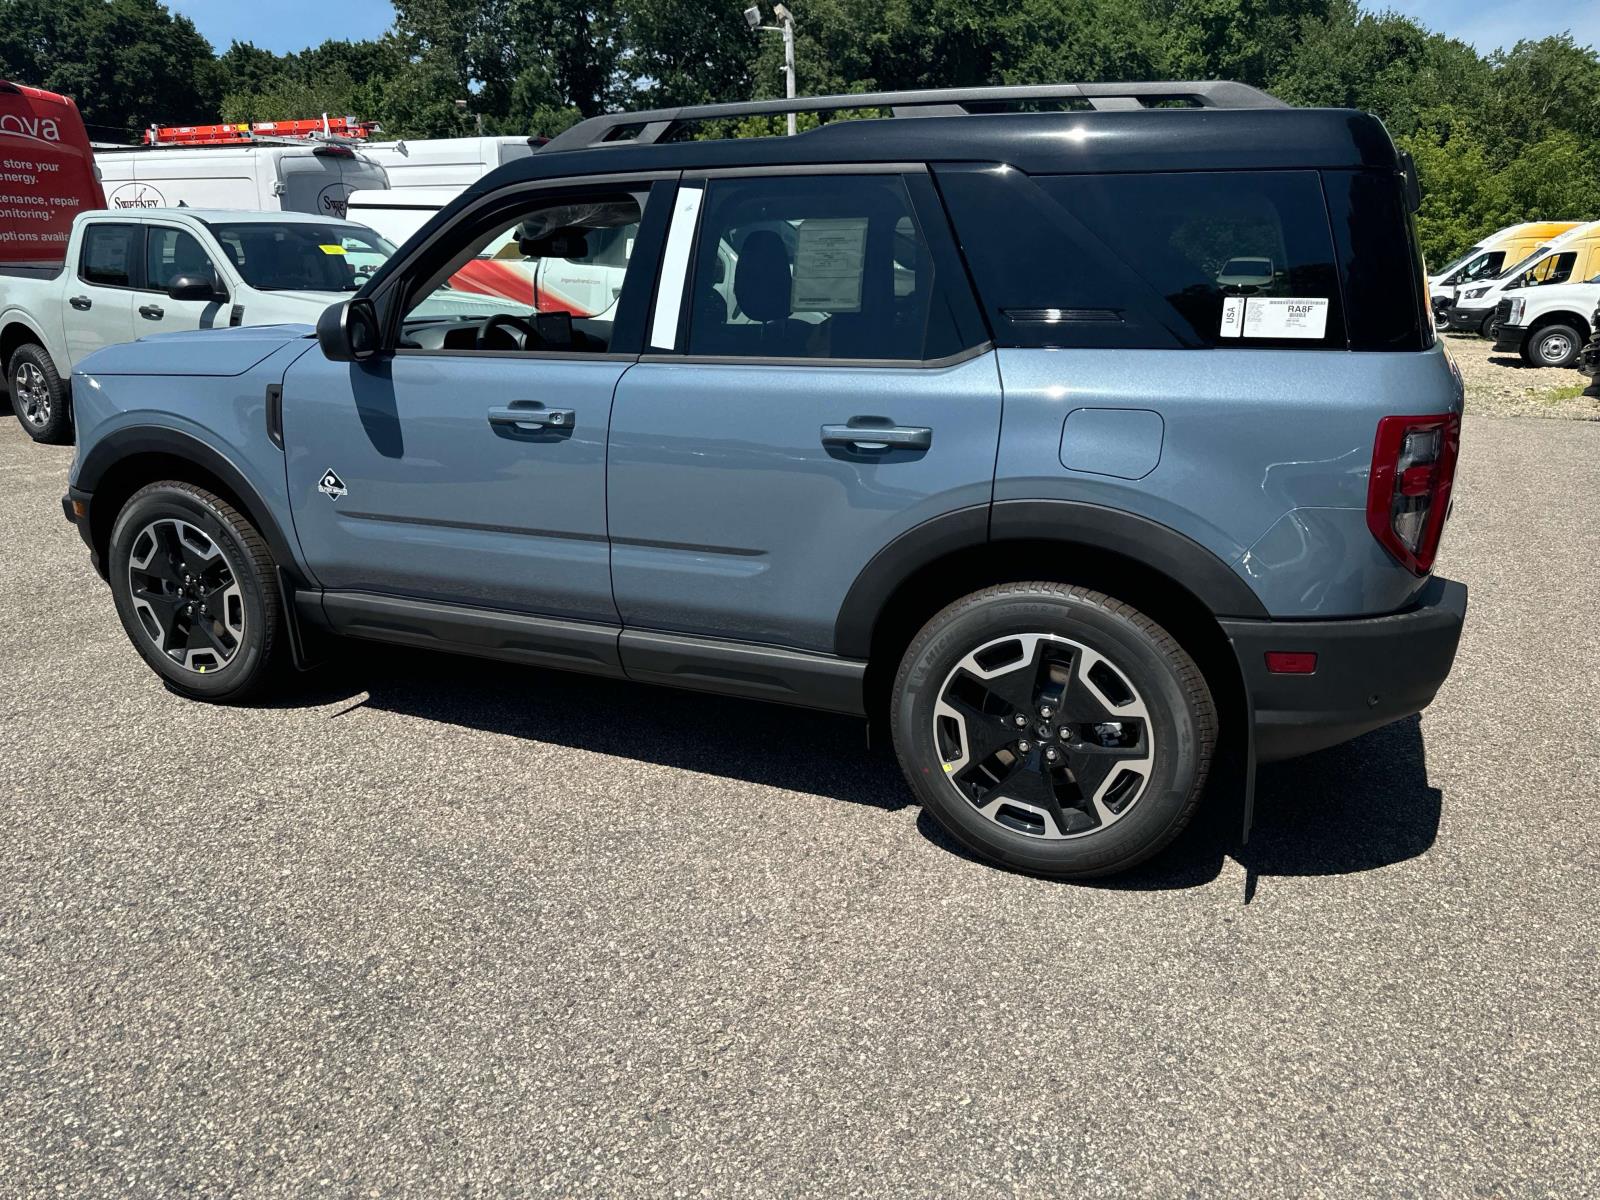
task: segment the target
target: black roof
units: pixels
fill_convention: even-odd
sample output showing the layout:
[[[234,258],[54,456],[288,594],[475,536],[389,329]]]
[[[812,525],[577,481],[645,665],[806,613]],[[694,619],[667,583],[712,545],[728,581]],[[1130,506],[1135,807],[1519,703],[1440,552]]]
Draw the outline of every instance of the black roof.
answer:
[[[1354,110],[1292,108],[1258,90],[1234,83],[1059,85],[1036,88],[994,88],[758,102],[600,117],[579,124],[535,154],[496,169],[468,190],[478,195],[515,182],[627,172],[842,163],[966,161],[1006,163],[1031,174],[1215,169],[1399,169],[1396,150],[1380,120]],[[828,111],[863,107],[891,108],[895,117],[833,121],[792,137],[668,141],[663,139],[689,122],[796,111]],[[1035,112],[983,111],[1002,103],[1042,98],[1094,103],[1093,110]],[[1143,102],[1183,99],[1189,107],[1144,107]]]

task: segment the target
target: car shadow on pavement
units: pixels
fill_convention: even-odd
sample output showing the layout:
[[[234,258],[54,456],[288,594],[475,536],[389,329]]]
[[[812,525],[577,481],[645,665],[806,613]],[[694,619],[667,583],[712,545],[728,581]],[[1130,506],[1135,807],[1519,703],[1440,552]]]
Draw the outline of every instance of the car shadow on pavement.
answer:
[[[336,665],[298,680],[275,704],[284,707],[338,706],[331,720],[365,708],[821,796],[892,812],[915,804],[881,730],[870,747],[862,720],[807,710],[406,649],[355,644],[338,647]],[[1396,864],[1424,853],[1437,838],[1442,794],[1428,784],[1420,718],[1410,717],[1340,746],[1298,760],[1264,765],[1258,773],[1253,829],[1241,845],[1243,774],[1241,755],[1224,746],[1195,819],[1173,845],[1145,865],[1090,885],[1121,890],[1163,890],[1201,886],[1215,880],[1230,856],[1247,868],[1246,904],[1262,881],[1280,877],[1352,874]],[[923,812],[916,826],[926,838],[957,856],[979,863]]]

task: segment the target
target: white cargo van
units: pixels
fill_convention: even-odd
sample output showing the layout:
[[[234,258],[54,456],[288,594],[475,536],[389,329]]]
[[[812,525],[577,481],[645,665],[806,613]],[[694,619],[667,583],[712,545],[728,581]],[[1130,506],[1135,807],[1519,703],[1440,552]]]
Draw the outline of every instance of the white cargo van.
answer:
[[[446,189],[453,195],[505,163],[527,157],[533,153],[538,143],[528,137],[470,137],[365,143],[362,152],[386,170],[390,189]]]
[[[364,150],[341,144],[289,144],[261,142],[255,145],[136,147],[96,150],[95,161],[109,208],[119,210],[177,207],[302,212],[330,219],[346,219],[345,206],[351,192],[387,188],[387,172]]]

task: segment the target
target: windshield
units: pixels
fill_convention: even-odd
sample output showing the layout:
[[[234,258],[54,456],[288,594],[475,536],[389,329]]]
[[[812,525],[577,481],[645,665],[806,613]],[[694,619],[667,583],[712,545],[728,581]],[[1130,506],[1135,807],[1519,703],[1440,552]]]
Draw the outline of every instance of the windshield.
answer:
[[[1476,255],[1480,253],[1483,248],[1480,244],[1470,248],[1464,253],[1437,270],[1436,274],[1440,276],[1447,275]]]
[[[356,224],[328,222],[240,222],[236,223],[208,223],[211,230],[245,281],[258,291],[293,290],[343,292],[356,291],[396,251],[393,245],[370,229]]]

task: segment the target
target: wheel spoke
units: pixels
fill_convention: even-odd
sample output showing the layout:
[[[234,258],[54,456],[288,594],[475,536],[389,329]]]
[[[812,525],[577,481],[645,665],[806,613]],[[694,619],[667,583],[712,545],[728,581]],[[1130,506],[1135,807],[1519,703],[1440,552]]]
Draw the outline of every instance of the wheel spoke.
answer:
[[[148,523],[131,544],[128,578],[131,599],[148,636],[162,654],[196,673],[219,670],[233,659],[242,645],[246,625],[235,575],[217,543],[196,525],[178,518],[162,517]]]
[[[935,708],[935,744],[942,747],[950,782],[981,816],[1017,833],[1051,840],[1082,836],[1114,823],[1137,802],[1149,780],[1151,726],[1145,706],[1127,675],[1096,650],[1055,634],[1016,634],[984,644],[961,660],[946,678]],[[953,720],[961,724],[961,745],[954,746],[949,724]]]

